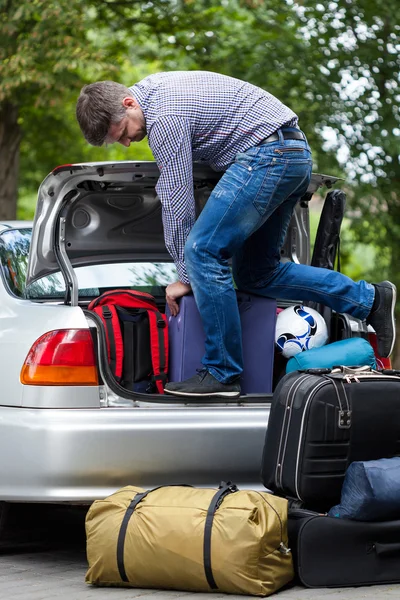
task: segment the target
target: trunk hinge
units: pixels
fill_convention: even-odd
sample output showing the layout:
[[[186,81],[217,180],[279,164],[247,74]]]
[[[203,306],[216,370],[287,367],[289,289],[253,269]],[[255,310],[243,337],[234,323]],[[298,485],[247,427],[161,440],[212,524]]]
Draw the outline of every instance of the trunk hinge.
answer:
[[[78,306],[79,289],[77,277],[69,258],[66,249],[66,218],[61,216],[59,223],[59,235],[58,240],[59,252],[57,256],[60,268],[66,284],[66,291],[65,300],[66,304],[70,303],[73,306]]]

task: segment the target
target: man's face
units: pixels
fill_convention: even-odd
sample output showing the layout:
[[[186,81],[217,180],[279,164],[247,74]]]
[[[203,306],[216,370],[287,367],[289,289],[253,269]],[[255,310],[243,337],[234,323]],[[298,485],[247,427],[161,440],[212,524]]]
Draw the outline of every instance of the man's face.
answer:
[[[113,143],[117,142],[129,148],[131,142],[138,142],[144,139],[147,134],[146,130],[144,114],[139,105],[132,96],[123,99],[123,104],[126,109],[126,116],[118,123],[112,123],[108,132],[107,143]]]

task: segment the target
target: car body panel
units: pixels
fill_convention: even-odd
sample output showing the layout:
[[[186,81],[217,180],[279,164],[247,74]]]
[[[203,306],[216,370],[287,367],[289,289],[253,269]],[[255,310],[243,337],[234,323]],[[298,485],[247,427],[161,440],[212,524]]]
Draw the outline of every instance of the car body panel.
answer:
[[[244,487],[261,489],[259,478],[262,452],[269,413],[268,406],[202,407],[161,407],[152,405],[147,408],[108,408],[72,410],[48,410],[0,407],[0,499],[8,501],[71,502],[86,502],[105,497],[125,485],[131,484],[147,488],[170,483],[184,483],[203,486],[217,487],[221,480],[231,480]]]
[[[21,406],[25,408],[52,409],[62,408],[65,409],[100,408],[103,400],[107,398],[107,394],[104,390],[104,386],[56,386],[22,385]]]

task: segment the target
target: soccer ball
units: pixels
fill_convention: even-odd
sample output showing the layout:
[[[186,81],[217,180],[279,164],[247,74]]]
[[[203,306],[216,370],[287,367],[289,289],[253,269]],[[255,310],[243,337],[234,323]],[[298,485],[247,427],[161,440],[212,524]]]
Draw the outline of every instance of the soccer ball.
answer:
[[[328,338],[328,333],[326,323],[322,316],[315,310],[301,305],[297,305],[288,308],[279,313],[277,319],[275,336],[275,340],[277,348],[286,358],[290,358],[303,351],[313,348],[317,348],[323,346],[326,342]]]

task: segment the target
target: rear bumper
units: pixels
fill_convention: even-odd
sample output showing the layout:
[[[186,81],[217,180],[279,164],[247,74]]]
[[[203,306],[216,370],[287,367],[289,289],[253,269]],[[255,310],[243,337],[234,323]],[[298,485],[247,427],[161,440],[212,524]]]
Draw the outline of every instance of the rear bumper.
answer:
[[[184,407],[71,409],[34,409],[11,407],[0,407],[0,500],[13,501],[66,502],[88,502],[105,497],[127,484],[147,487],[171,483],[186,483],[203,486],[217,486],[221,480],[231,480],[244,487],[261,488],[259,473],[270,406],[211,407],[197,408]]]

